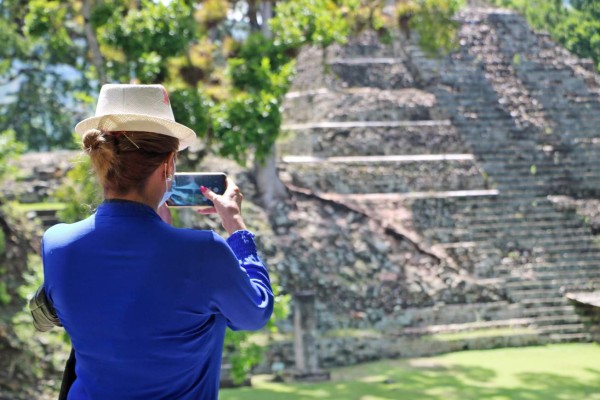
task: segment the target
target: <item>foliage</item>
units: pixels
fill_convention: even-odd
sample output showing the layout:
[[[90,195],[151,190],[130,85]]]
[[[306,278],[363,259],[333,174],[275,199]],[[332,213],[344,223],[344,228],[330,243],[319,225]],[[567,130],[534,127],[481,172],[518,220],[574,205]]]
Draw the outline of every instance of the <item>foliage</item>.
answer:
[[[14,172],[15,168],[11,166],[10,161],[18,156],[22,152],[23,145],[16,141],[14,131],[9,130],[9,131],[0,132],[0,184],[9,172]],[[6,280],[2,279],[0,282],[0,305],[8,305],[12,299]],[[6,255],[5,253],[7,245],[6,240],[6,234],[3,229],[0,229],[0,260],[5,260]],[[0,218],[4,219],[5,218],[4,214],[8,212],[8,205],[2,203],[5,203],[0,200],[0,206],[3,206],[0,210]],[[0,263],[0,276],[7,274],[7,269]]]
[[[497,6],[508,7],[516,10],[523,14],[531,25],[535,28],[547,31],[552,37],[567,49],[580,57],[592,59],[600,71],[600,3],[594,0],[576,0],[570,1],[570,7],[566,6],[562,0],[492,0],[491,2]]]
[[[241,92],[231,99],[218,105],[213,111],[214,115],[212,128],[214,137],[218,142],[218,150],[221,155],[230,155],[241,164],[245,164],[249,148],[254,147],[255,155],[260,162],[268,156],[279,133],[279,127],[281,123],[281,114],[279,109],[282,100],[266,92],[252,93]]]
[[[166,81],[167,75],[167,62],[170,57],[181,55],[195,37],[195,23],[191,8],[182,0],[171,1],[166,4],[149,0],[142,0],[139,8],[129,9],[125,7],[115,7],[109,21],[119,21],[119,23],[107,23],[99,29],[101,41],[105,46],[119,50],[118,56],[112,57],[108,54],[111,79],[121,81],[130,80],[132,72],[139,81],[147,83],[154,83]]]
[[[93,174],[89,157],[80,156],[72,169],[67,173],[66,178],[60,187],[56,190],[55,195],[56,199],[64,203],[64,208],[57,212],[57,215],[62,222],[71,223],[88,217],[102,200],[100,186]]]
[[[350,26],[343,13],[349,11],[339,6],[340,1],[328,0],[299,0],[282,2],[277,5],[276,17],[272,19],[270,25],[274,35],[276,45],[288,48],[299,48],[307,43],[326,47],[335,42],[345,42],[350,31]]]
[[[3,281],[0,281],[0,305],[6,305],[10,303],[12,298],[8,291],[7,283]]]
[[[34,294],[43,281],[43,269],[40,256],[31,254],[28,260],[28,266],[22,277],[23,281],[22,285],[18,289],[18,293],[20,300],[23,304],[23,308],[12,317],[12,325],[19,341],[23,347],[32,359],[38,359],[43,355],[45,359],[37,361],[37,366],[32,368],[32,372],[36,375],[38,379],[42,378],[51,371],[53,376],[64,368],[65,362],[70,350],[70,339],[63,328],[55,328],[50,331],[43,334],[43,339],[40,338],[39,332],[36,331],[32,323],[30,311],[27,305],[28,301]]]
[[[63,63],[72,65],[76,63],[77,52],[71,51],[75,46],[71,38],[66,24],[67,14],[73,10],[60,1],[33,0],[28,3],[29,9],[25,18],[24,31],[25,35],[31,39],[42,39],[31,42],[33,49],[39,48],[44,50],[48,63],[53,64]]]
[[[11,165],[10,160],[17,158],[22,152],[24,147],[23,144],[17,141],[16,138],[15,132],[11,130],[6,130],[8,131],[0,132],[0,182],[8,173],[16,171]]]
[[[409,19],[409,28],[418,33],[420,47],[431,56],[436,56],[447,53],[457,48],[458,44],[457,35],[458,23],[452,19],[453,17],[463,4],[463,0],[406,0],[398,2],[396,6],[396,15],[402,27],[402,22],[403,18]]]
[[[4,254],[6,246],[6,239],[5,234],[1,229],[0,232],[0,258]]]
[[[73,102],[78,92],[89,90],[89,85],[80,71],[85,69],[85,47],[80,40],[83,34],[79,19],[76,1],[52,1],[34,0],[26,2],[15,0],[5,0],[0,3],[0,38],[3,44],[0,54],[0,83],[3,87],[3,101],[0,105],[0,131],[10,129],[14,130],[18,139],[33,150],[69,147],[73,123],[81,114],[82,109]]]
[[[249,375],[252,368],[261,362],[264,351],[264,347],[249,339],[254,333],[246,331],[232,331],[227,328],[224,345],[224,350],[229,356],[229,360],[231,363],[231,376],[234,383],[241,384]],[[275,321],[281,320],[286,318],[289,312],[290,295],[280,295],[280,289],[276,282],[272,282],[272,289],[276,295],[273,314],[265,329],[271,334],[277,332]]]
[[[170,90],[170,100],[174,115],[177,121],[191,128],[200,136],[206,136],[210,125],[210,111],[214,104],[213,100],[206,94],[204,90],[197,88],[182,87]]]
[[[4,345],[0,347],[0,370],[11,372],[3,377],[14,378],[14,385],[3,386],[3,393],[10,398],[37,398],[40,390],[55,391],[55,387],[41,388],[54,385],[58,381],[45,379],[49,376],[56,376],[63,365],[67,354],[63,339],[64,332],[59,331],[40,337],[31,323],[31,316],[27,307],[27,302],[42,280],[42,271],[40,257],[32,254],[32,241],[40,234],[38,226],[31,221],[11,203],[0,206],[0,224],[5,240],[6,251],[0,254],[0,339]],[[36,393],[31,393],[35,383]]]

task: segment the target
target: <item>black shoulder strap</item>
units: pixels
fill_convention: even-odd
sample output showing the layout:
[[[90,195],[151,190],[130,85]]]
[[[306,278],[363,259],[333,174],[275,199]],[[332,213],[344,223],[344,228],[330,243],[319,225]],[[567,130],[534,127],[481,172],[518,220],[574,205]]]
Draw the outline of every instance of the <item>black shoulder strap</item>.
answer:
[[[67,400],[67,396],[70,389],[72,385],[76,379],[75,365],[76,363],[74,351],[75,350],[71,349],[70,355],[66,363],[65,368],[63,375],[60,392],[58,400]]]

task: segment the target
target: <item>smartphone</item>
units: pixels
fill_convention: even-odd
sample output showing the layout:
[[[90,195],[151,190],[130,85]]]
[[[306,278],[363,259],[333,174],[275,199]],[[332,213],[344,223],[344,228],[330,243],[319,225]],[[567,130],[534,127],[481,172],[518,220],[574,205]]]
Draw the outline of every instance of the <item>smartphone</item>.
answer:
[[[213,202],[207,199],[200,190],[201,186],[205,186],[218,194],[224,194],[226,187],[226,181],[227,177],[225,173],[220,172],[206,173],[198,173],[194,172],[190,173],[184,172],[179,173],[175,173],[172,189],[173,193],[166,203],[170,207],[182,207],[205,208],[214,206]]]

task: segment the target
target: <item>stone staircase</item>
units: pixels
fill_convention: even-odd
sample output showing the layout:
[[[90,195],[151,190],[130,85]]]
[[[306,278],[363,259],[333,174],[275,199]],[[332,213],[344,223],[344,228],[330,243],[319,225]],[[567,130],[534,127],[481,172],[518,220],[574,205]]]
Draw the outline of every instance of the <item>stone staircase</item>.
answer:
[[[372,347],[362,342],[363,359],[402,355],[425,355],[457,348],[458,344],[423,346],[414,341],[414,335],[520,327],[532,329],[534,334],[516,332],[513,339],[504,331],[494,340],[467,339],[460,343],[463,348],[571,341],[589,341],[591,337],[563,294],[568,291],[600,290],[600,247],[585,222],[573,212],[559,211],[547,197],[551,195],[596,196],[600,187],[598,145],[600,138],[594,126],[600,115],[597,86],[592,85],[586,64],[562,53],[543,35],[532,34],[520,16],[502,11],[468,8],[461,13],[461,49],[442,59],[428,59],[413,42],[398,37],[390,47],[377,43],[375,35],[366,33],[345,48],[333,48],[324,56],[311,49],[300,57],[294,91],[288,94],[285,109],[285,138],[278,146],[280,176],[292,188],[359,210],[388,228],[399,230],[442,259],[469,282],[501,290],[504,297],[484,303],[456,305],[442,302],[398,310],[362,325],[344,321],[341,315],[335,315],[340,325],[379,330],[382,336],[371,338]],[[346,362],[331,355],[359,339],[348,337],[346,342],[322,341],[321,350],[329,365]],[[408,340],[414,351],[381,351],[384,347]],[[326,304],[319,309],[324,316],[328,313]],[[404,279],[408,280],[412,272],[404,270]],[[452,289],[460,292],[463,282]],[[336,74],[323,74],[328,68]],[[330,63],[327,68],[316,61]]]
[[[583,78],[574,72],[578,60],[557,48],[545,35],[537,35],[529,30],[521,17],[509,12],[486,9],[467,9],[460,14],[462,47],[459,51],[436,66],[442,73],[436,76],[431,60],[426,60],[415,45],[407,47],[410,59],[432,84],[428,86],[442,104],[446,105],[452,121],[467,144],[472,146],[475,156],[495,188],[499,190],[499,196],[491,202],[451,204],[457,223],[443,231],[431,229],[424,235],[432,241],[476,242],[481,250],[500,262],[485,272],[487,276],[502,278],[509,299],[523,307],[522,315],[534,318],[542,336],[551,341],[590,340],[579,318],[563,296],[567,291],[591,291],[600,289],[600,248],[589,227],[575,215],[557,210],[548,199],[548,195],[564,194],[579,197],[596,196],[600,187],[597,170],[597,146],[589,146],[598,136],[598,131],[593,129],[596,119],[585,119],[590,109],[597,110],[600,106],[597,93],[589,89]]]

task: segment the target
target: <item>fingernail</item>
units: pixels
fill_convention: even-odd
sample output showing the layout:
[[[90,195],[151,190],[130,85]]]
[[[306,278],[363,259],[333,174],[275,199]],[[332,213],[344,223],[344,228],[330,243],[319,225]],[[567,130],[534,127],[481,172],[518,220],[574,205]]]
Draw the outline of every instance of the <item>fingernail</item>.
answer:
[[[206,192],[207,188],[205,186],[201,186],[200,189],[202,193]]]

